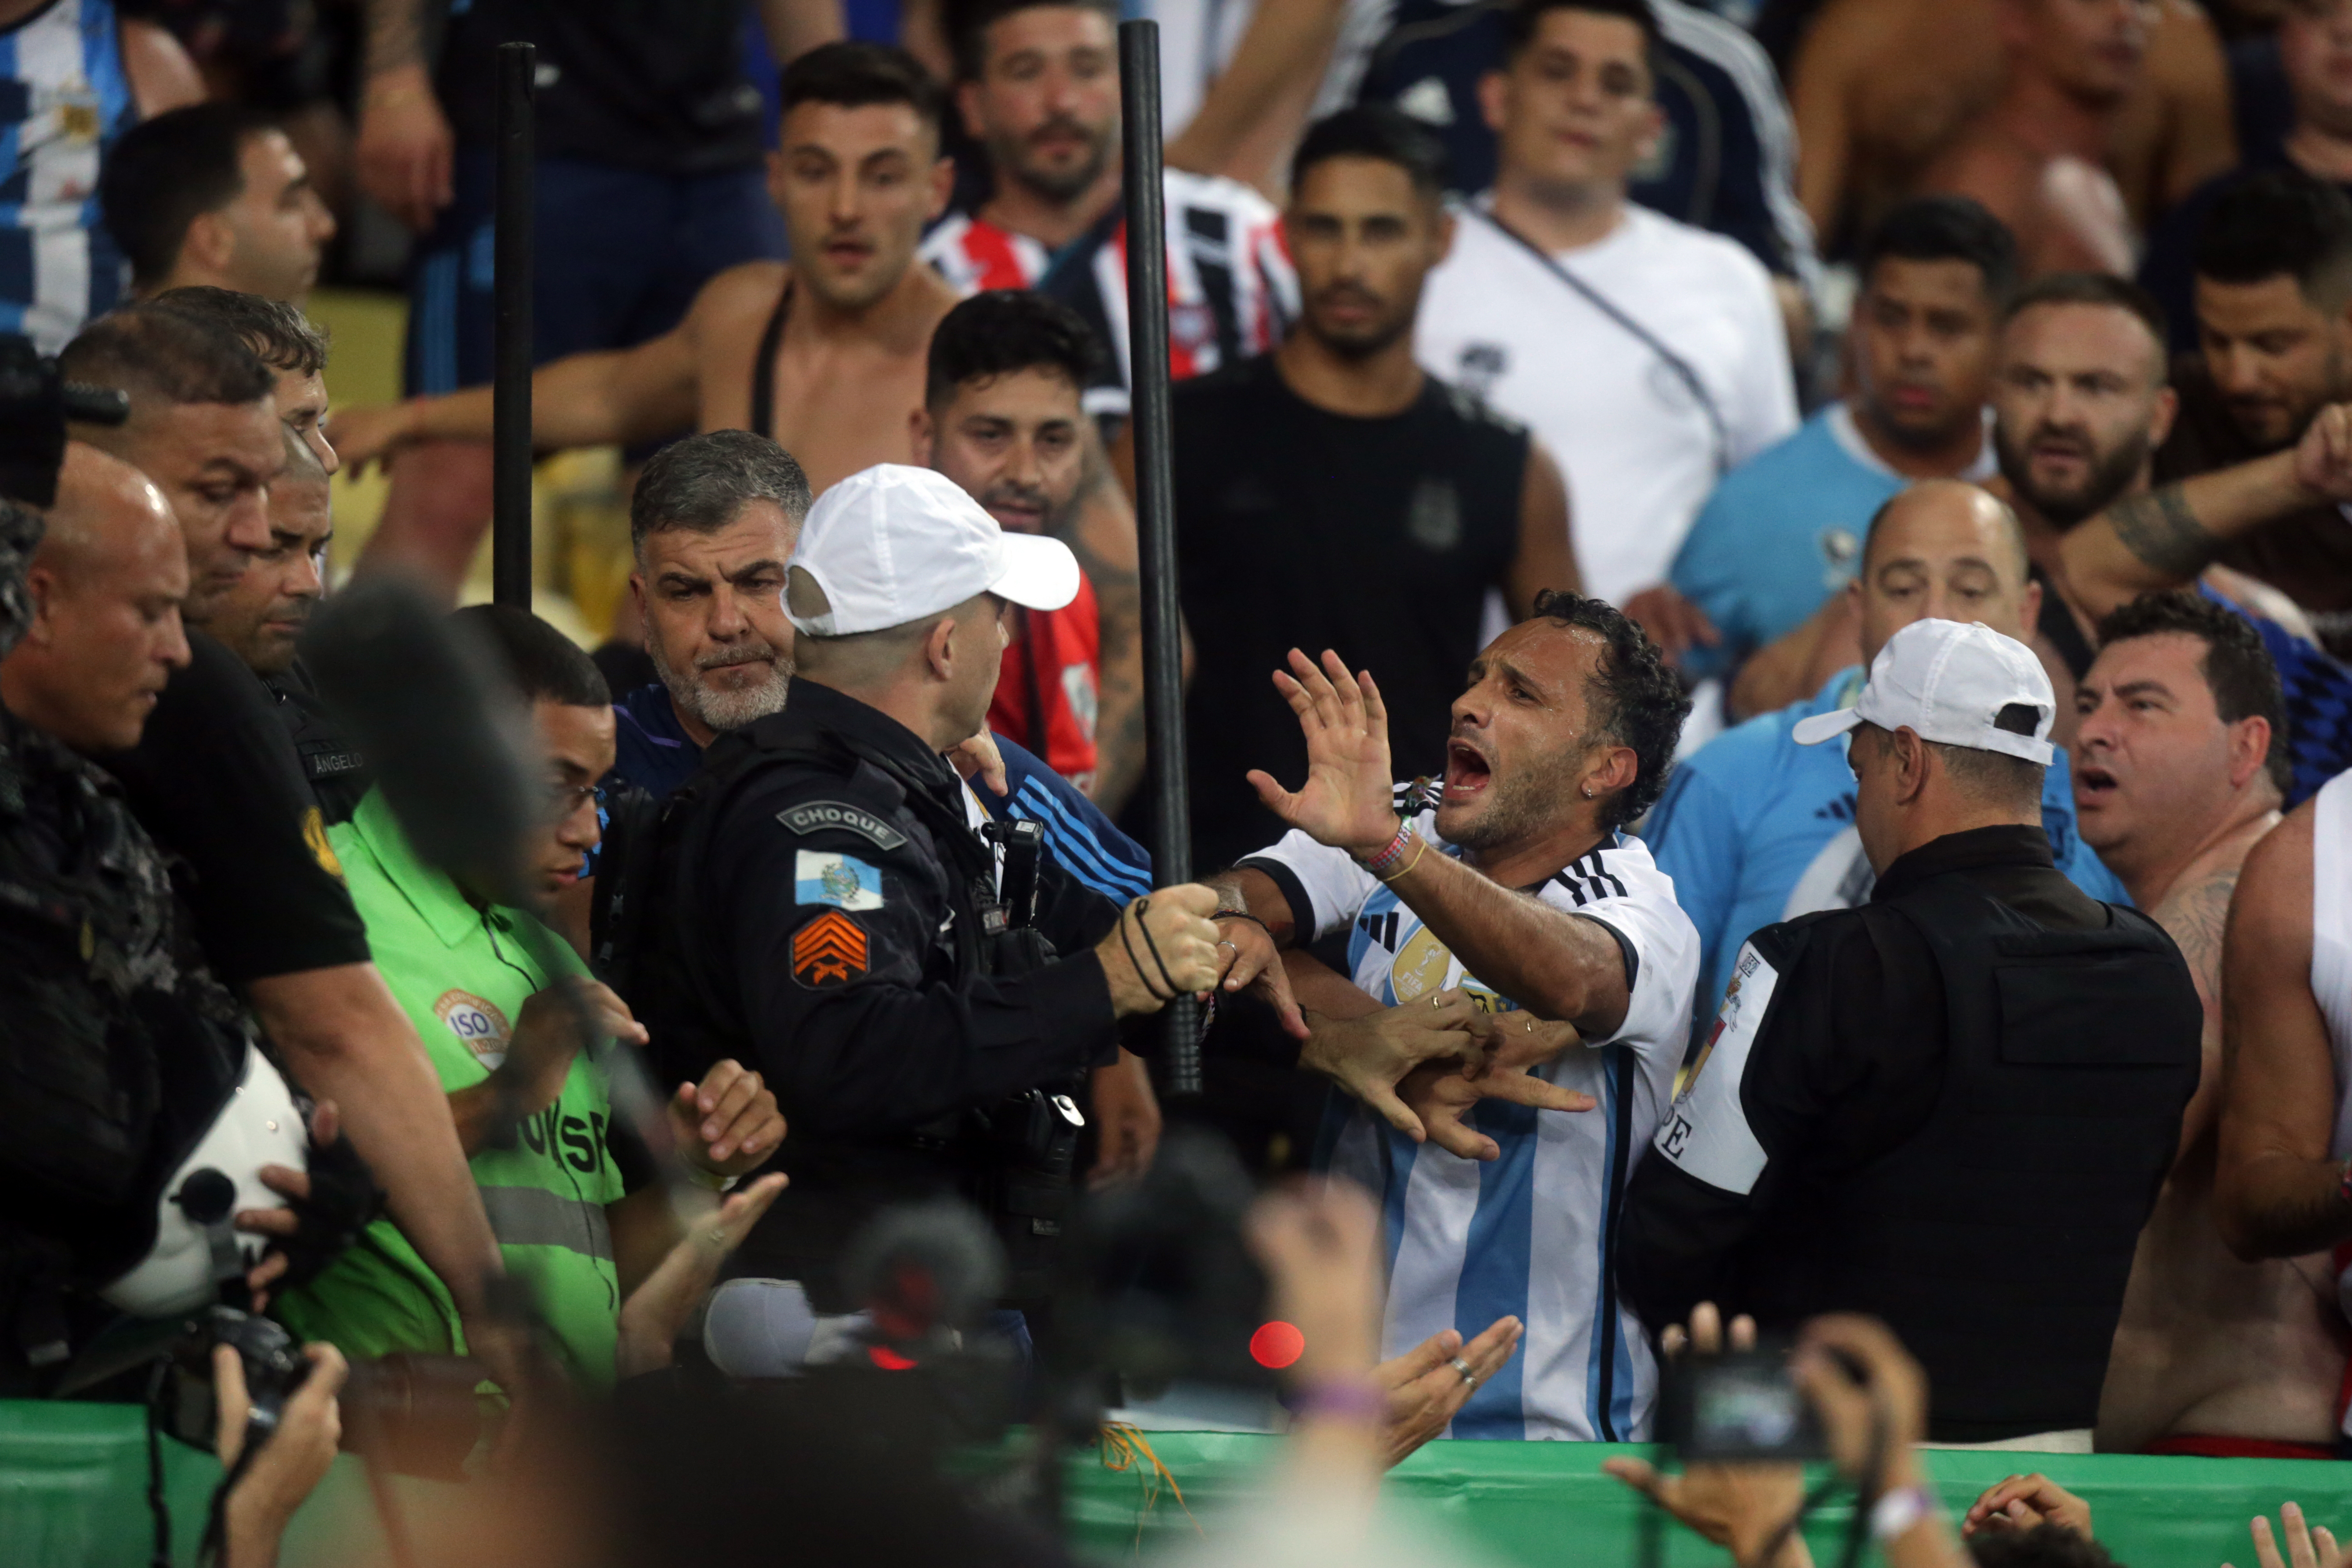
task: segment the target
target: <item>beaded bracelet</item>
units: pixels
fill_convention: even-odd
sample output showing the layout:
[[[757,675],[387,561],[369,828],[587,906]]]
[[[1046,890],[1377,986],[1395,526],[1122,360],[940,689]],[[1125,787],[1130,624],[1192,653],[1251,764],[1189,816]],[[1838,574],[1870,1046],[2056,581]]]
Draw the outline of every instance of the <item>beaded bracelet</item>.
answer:
[[[1361,858],[1361,863],[1378,879],[1386,882],[1401,873],[1409,858],[1418,859],[1412,852],[1422,841],[1412,821],[1401,817],[1398,832],[1386,847],[1372,855]]]

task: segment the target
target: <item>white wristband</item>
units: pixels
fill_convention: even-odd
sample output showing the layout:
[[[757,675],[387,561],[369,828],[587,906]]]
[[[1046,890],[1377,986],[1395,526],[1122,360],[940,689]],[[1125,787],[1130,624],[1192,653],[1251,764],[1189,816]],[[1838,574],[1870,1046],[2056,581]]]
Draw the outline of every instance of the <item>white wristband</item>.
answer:
[[[1906,1533],[1924,1520],[1937,1511],[1937,1500],[1923,1486],[1910,1486],[1883,1494],[1873,1506],[1870,1514],[1870,1528],[1874,1538],[1882,1542],[1891,1542]]]

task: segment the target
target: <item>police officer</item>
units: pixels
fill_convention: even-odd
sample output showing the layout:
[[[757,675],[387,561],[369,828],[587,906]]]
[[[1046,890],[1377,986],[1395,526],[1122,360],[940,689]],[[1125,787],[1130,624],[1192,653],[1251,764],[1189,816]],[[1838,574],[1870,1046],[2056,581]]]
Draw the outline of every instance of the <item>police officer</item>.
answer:
[[[373,1213],[373,1188],[353,1159],[307,1148],[287,1085],[250,1044],[243,1009],[205,968],[161,853],[127,808],[119,785],[85,757],[135,743],[160,687],[189,656],[177,609],[190,580],[181,534],[157,488],[126,464],[78,443],[68,447],[49,521],[0,500],[0,1386],[22,1394],[108,1315],[105,1306],[161,1316],[217,1300],[222,1284],[268,1291],[322,1265]],[[209,1168],[236,1184],[235,1205],[206,1215],[189,1198],[191,1172]],[[236,1215],[285,1202],[257,1179],[265,1161],[293,1170],[291,1210]]]
[[[1880,1316],[1925,1363],[1935,1394],[1930,1436],[1962,1443],[2079,1431],[2087,1443],[2137,1239],[2175,1153],[2184,1109],[2199,1080],[2201,1007],[2184,960],[2152,920],[2085,896],[2054,868],[2039,806],[2054,707],[2049,679],[2027,647],[1980,625],[1927,619],[1899,629],[1878,654],[1856,705],[1801,721],[1794,738],[1816,745],[1845,734],[1858,785],[1857,826],[1877,881],[1868,903],[1764,927],[1746,942],[1701,1056],[1631,1184],[1623,1222],[1620,1287],[1654,1333],[1706,1299],[1783,1329],[1826,1310]]]
[[[1087,1069],[1110,1060],[1121,1019],[1155,1012],[1177,993],[1208,988],[1219,972],[1214,892],[1195,885],[1164,889],[1121,907],[1038,858],[1032,824],[993,825],[940,753],[982,730],[998,677],[1008,605],[1051,612],[1075,596],[1079,570],[1066,547],[1053,538],[1008,534],[956,483],[930,470],[883,464],[840,481],[812,508],[786,574],[798,668],[782,711],[721,736],[665,814],[661,905],[644,924],[650,948],[625,993],[671,1079],[698,1079],[708,1063],[730,1057],[764,1073],[791,1126],[780,1159],[793,1184],[740,1257],[739,1272],[803,1279],[821,1309],[839,1306],[828,1265],[861,1221],[882,1204],[959,1190],[993,1215],[1012,1254],[1017,1296],[1058,1232],[1078,1117],[1069,1095]]]

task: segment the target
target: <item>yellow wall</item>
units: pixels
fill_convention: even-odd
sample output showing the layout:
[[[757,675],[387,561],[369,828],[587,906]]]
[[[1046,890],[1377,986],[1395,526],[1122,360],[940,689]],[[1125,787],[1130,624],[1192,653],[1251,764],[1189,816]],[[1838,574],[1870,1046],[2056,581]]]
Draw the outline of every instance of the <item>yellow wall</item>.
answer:
[[[604,640],[624,594],[630,563],[625,493],[617,449],[597,448],[558,455],[537,465],[533,507],[535,610],[587,647]],[[399,396],[405,302],[397,295],[375,290],[324,289],[312,296],[308,312],[331,334],[332,350],[327,376],[331,399],[338,406],[394,401]],[[359,478],[345,470],[333,480],[335,537],[331,552],[331,570],[339,581],[347,575],[382,514],[387,488],[380,467]],[[490,596],[487,531],[461,601],[477,603]]]

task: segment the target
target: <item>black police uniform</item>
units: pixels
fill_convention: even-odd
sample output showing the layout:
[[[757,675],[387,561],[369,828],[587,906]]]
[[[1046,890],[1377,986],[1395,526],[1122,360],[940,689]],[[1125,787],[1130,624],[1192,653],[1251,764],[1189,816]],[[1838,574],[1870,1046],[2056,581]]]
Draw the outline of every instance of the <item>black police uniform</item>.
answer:
[[[1619,1284],[1654,1333],[1706,1300],[1782,1331],[1825,1310],[1864,1311],[1885,1320],[1926,1367],[1933,1393],[1929,1434],[1940,1441],[1984,1441],[2092,1426],[2137,1237],[2175,1155],[2183,1110],[2200,1079],[2202,1010],[2186,964],[2169,938],[2144,914],[2090,900],[2057,871],[2040,827],[2000,826],[1946,836],[1895,859],[1866,904],[1765,927],[1748,941],[1701,1058],[1630,1185],[1622,1222]]]
[[[317,691],[306,668],[299,660],[283,672],[259,678],[275,701],[277,712],[295,746],[306,782],[327,826],[349,822],[373,783],[373,772]]]
[[[776,1162],[792,1184],[734,1260],[737,1273],[803,1279],[822,1308],[841,1307],[830,1267],[861,1223],[885,1204],[960,1191],[996,1216],[1020,1283],[1033,1282],[1062,1218],[1076,1119],[1065,1099],[1090,1068],[1109,1061],[1119,1036],[1105,975],[1091,949],[1118,920],[1119,907],[1045,862],[1035,869],[1034,919],[1024,929],[997,897],[995,849],[968,826],[961,783],[944,760],[897,721],[830,688],[795,679],[784,710],[721,738],[664,809],[650,901],[615,915],[637,951],[616,984],[649,1032],[656,1066],[669,1083],[694,1079],[724,1057],[756,1066],[774,1090],[791,1128]]]

